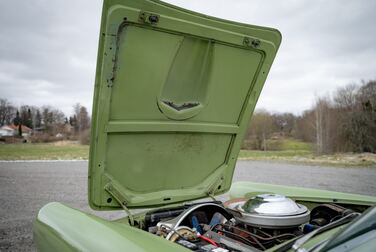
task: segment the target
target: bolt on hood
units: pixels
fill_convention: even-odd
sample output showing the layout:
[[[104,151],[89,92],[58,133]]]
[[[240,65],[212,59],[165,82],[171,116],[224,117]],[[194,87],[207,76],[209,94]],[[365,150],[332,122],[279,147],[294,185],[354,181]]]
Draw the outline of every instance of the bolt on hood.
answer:
[[[262,88],[282,38],[277,30],[232,22],[202,15],[157,1],[147,0],[104,0],[98,54],[93,111],[91,144],[89,166],[89,202],[93,209],[115,209],[121,207],[119,203],[128,208],[157,206],[192,200],[224,193],[230,188],[235,165],[244,134]]]

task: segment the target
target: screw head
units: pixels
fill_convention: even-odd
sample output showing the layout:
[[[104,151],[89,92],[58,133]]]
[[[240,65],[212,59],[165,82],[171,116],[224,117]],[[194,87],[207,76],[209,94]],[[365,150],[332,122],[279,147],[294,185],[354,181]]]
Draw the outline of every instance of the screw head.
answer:
[[[148,18],[151,23],[157,23],[159,21],[159,17],[156,15],[150,15],[149,18]]]
[[[249,45],[250,41],[249,42],[249,38],[245,37],[243,41],[244,46],[245,45]]]
[[[260,40],[256,39],[251,41],[253,42],[251,43],[253,47],[258,47],[260,44]]]

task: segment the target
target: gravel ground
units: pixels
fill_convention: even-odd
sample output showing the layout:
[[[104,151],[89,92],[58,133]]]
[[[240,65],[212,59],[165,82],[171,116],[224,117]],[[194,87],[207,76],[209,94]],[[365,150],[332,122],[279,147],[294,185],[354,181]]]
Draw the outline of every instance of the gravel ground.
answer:
[[[79,209],[110,219],[116,218],[123,214],[122,212],[100,213],[90,210],[87,205],[87,161],[31,162],[0,162],[0,200],[1,204],[0,213],[0,251],[35,251],[32,239],[32,222],[38,210],[45,204],[52,201],[58,201]],[[301,186],[315,188],[370,195],[376,195],[376,168],[357,168],[323,167],[271,162],[253,161],[239,161],[234,177],[234,181],[245,180],[251,180],[255,182],[271,183],[285,185]]]

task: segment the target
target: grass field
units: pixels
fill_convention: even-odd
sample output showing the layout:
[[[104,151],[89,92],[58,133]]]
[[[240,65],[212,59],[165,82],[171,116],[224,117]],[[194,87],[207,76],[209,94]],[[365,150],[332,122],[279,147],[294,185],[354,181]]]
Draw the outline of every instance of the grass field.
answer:
[[[239,155],[239,159],[244,160],[257,160],[280,161],[298,163],[310,164],[315,165],[338,166],[350,166],[352,167],[357,166],[368,167],[372,167],[376,168],[376,154],[368,153],[338,153],[330,155],[315,155],[312,151],[296,150],[270,151],[241,150]]]
[[[282,139],[277,140],[268,140],[267,145],[276,150],[269,151],[247,150],[240,150],[239,159],[246,160],[259,160],[280,161],[311,164],[316,165],[343,166],[355,166],[376,167],[376,154],[368,153],[338,153],[330,155],[316,155],[312,144],[293,139]]]
[[[60,142],[58,143],[42,143],[32,144],[28,143],[10,144],[0,144],[0,160],[58,160],[81,159],[88,159],[89,145],[82,145],[70,142]]]
[[[278,147],[282,150],[267,151],[245,150],[240,150],[239,159],[244,160],[259,160],[276,161],[300,163],[318,165],[341,166],[357,166],[376,167],[376,154],[366,153],[361,153],[357,154],[351,153],[342,153],[330,155],[315,155],[313,151],[312,145],[291,139],[286,139],[278,142]],[[89,151],[89,146],[67,141],[61,141],[63,142],[36,144],[25,143],[23,144],[0,144],[0,160],[67,160],[76,159],[83,160],[88,159]]]
[[[268,151],[248,150],[241,150],[239,156],[240,159],[276,159],[281,158],[302,157],[309,157],[313,156],[312,151],[302,150],[290,150],[272,151]]]

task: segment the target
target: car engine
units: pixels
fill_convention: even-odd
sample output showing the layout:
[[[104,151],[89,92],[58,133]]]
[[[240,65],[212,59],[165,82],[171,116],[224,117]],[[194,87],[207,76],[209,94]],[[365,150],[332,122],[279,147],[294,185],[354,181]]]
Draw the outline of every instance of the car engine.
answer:
[[[248,199],[242,198],[230,200],[224,203],[217,201],[197,203],[171,208],[154,210],[146,213],[144,229],[151,233],[162,237],[194,251],[211,251],[215,252],[238,251],[245,252],[262,251],[302,235],[353,212],[352,210],[333,204],[321,204],[310,211],[306,206],[299,204],[287,197],[275,194],[261,194]]]

